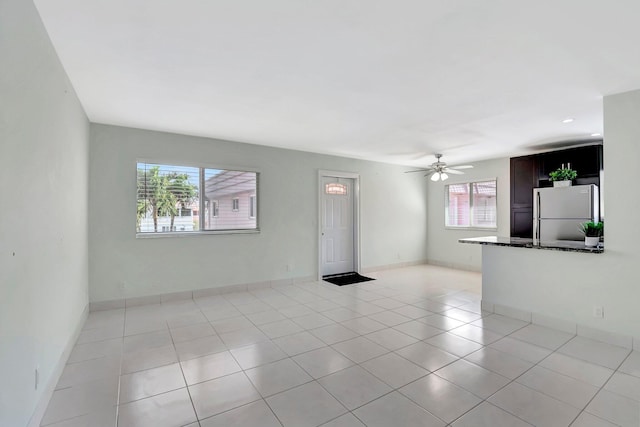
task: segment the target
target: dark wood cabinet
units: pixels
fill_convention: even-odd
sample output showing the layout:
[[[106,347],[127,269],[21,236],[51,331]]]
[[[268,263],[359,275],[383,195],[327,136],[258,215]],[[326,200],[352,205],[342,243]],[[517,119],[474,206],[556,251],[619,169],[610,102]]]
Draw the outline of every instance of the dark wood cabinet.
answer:
[[[601,144],[596,144],[532,155],[511,158],[510,166],[511,184],[511,236],[531,238],[533,229],[533,189],[540,187],[549,187],[553,185],[549,178],[549,172],[553,171],[564,165],[570,164],[572,169],[578,171],[578,176],[575,181],[575,185],[594,184],[600,186],[600,176],[603,166],[603,148]]]
[[[512,209],[511,214],[511,236],[514,237],[532,238],[533,220],[533,208],[521,208],[519,209]]]
[[[533,200],[532,196],[534,188],[538,185],[539,167],[539,162],[535,156],[524,156],[522,157],[512,158],[510,164],[511,186],[511,237],[526,237],[532,234]]]
[[[525,156],[511,159],[511,201],[512,207],[524,207],[532,205],[532,190],[538,183],[538,164],[537,159],[533,156]]]
[[[579,177],[583,178],[588,177],[598,177],[602,164],[602,145],[593,145],[539,154],[540,164],[540,179],[548,180],[549,173],[559,168],[563,165],[577,171]]]

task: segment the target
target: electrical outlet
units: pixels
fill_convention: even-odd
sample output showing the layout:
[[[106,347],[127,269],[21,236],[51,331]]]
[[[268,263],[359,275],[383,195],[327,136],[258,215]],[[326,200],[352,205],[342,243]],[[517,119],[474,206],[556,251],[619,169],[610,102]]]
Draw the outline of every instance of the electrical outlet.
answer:
[[[287,272],[291,272],[293,269],[292,265],[291,264],[287,264],[285,267],[285,268]]]
[[[35,390],[37,390],[39,385],[39,367],[38,365],[35,369],[34,376],[34,380]]]
[[[604,310],[603,306],[594,306],[593,309],[593,317],[598,318],[604,318]]]

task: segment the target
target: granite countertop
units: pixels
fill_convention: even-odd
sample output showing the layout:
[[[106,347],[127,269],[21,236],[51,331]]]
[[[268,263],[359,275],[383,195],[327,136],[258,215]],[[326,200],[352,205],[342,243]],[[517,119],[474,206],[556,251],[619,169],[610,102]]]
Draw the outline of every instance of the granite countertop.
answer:
[[[547,241],[543,242],[539,241],[534,241],[534,239],[511,237],[487,236],[486,237],[468,238],[459,239],[459,243],[465,243],[485,245],[501,246],[525,248],[551,250],[587,253],[600,253],[604,252],[604,247],[601,242],[597,247],[586,247],[582,241]]]

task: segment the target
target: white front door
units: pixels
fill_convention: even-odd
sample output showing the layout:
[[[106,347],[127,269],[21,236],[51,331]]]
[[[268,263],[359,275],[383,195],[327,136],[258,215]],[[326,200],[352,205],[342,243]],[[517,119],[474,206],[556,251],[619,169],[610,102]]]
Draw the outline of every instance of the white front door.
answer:
[[[354,241],[355,237],[354,228],[354,179],[323,176],[321,180],[321,250],[321,276],[355,271],[354,264]]]

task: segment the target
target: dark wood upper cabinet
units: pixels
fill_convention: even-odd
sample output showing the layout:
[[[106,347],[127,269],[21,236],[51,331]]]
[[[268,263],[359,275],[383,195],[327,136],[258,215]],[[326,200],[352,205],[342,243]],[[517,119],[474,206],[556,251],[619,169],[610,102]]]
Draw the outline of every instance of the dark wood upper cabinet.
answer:
[[[511,184],[511,236],[531,238],[533,229],[533,188],[553,186],[549,179],[549,172],[554,171],[564,165],[570,164],[572,169],[576,170],[578,174],[575,184],[579,185],[586,184],[595,184],[600,186],[600,173],[603,167],[603,148],[601,144],[597,144],[525,156],[511,158],[510,166]]]
[[[541,161],[540,179],[548,179],[548,174],[564,165],[577,171],[579,178],[590,177],[598,177],[602,164],[602,145],[595,145],[544,153],[538,155]]]

